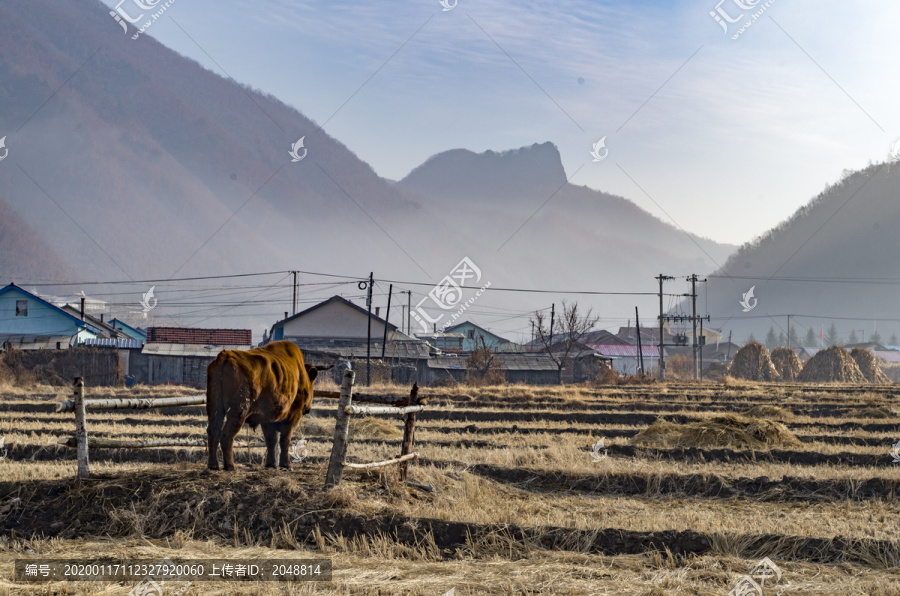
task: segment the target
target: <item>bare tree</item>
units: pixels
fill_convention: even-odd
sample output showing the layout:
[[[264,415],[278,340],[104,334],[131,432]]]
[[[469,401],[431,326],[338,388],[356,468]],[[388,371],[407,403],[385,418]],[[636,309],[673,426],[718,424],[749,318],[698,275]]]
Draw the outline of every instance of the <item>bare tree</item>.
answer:
[[[557,366],[557,383],[562,384],[562,371],[574,346],[578,344],[582,337],[595,326],[600,317],[592,317],[592,312],[590,308],[583,314],[579,311],[577,301],[570,304],[563,300],[561,314],[554,323],[554,330],[552,338],[547,325],[547,315],[541,311],[536,311],[532,320],[538,337],[549,355]]]
[[[506,382],[505,373],[500,363],[497,359],[494,351],[487,347],[483,336],[478,336],[475,341],[475,348],[466,360],[467,374],[467,383],[475,386],[494,385],[502,384]]]

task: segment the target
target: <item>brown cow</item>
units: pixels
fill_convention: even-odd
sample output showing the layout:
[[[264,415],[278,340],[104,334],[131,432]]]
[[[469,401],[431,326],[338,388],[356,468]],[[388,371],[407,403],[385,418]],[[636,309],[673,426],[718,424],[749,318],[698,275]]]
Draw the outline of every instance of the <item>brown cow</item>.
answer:
[[[209,470],[219,470],[218,448],[221,443],[225,471],[234,470],[233,441],[246,421],[253,428],[261,424],[267,449],[265,466],[275,468],[275,445],[280,443],[279,466],[290,469],[289,452],[293,432],[299,425],[302,415],[309,412],[313,397],[313,384],[318,372],[316,368],[305,364],[301,350],[291,341],[279,341],[246,351],[223,350],[208,368],[207,397]]]

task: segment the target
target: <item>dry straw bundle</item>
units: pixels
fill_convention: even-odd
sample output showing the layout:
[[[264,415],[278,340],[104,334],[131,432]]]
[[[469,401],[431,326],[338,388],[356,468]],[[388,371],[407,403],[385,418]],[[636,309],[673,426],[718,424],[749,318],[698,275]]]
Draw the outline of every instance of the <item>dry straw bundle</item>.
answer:
[[[850,354],[864,376],[871,383],[887,384],[891,383],[890,379],[884,374],[873,353],[867,349],[855,347],[851,350]]]
[[[853,383],[863,383],[867,381],[856,362],[847,351],[838,346],[833,346],[825,350],[821,350],[806,363],[797,380],[804,382],[830,382]]]
[[[780,379],[780,375],[773,364],[766,347],[754,340],[740,348],[734,357],[730,366],[730,375],[733,377],[753,381],[776,381]]]
[[[686,424],[675,424],[660,418],[648,427],[642,430],[632,439],[633,443],[662,447],[691,448],[722,448],[726,447],[756,449],[796,446],[801,442],[783,424],[768,419],[750,418],[729,414]]]
[[[771,359],[782,380],[787,381],[795,381],[802,370],[802,363],[792,348],[784,347],[775,347],[771,353]]]

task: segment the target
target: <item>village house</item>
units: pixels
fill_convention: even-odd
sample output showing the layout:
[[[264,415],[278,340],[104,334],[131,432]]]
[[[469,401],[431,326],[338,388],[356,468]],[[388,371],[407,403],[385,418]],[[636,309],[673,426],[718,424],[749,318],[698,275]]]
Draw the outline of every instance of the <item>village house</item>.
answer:
[[[46,349],[66,349],[80,344],[88,339],[104,337],[104,330],[70,311],[65,310],[14,284],[10,284],[0,290],[0,350],[5,346],[23,350]]]
[[[275,323],[265,337],[266,342],[288,340],[298,345],[310,363],[316,365],[331,365],[343,361],[358,362],[354,367],[359,375],[362,371],[358,365],[369,353],[372,359],[381,359],[383,353],[392,368],[391,378],[397,382],[421,382],[425,377],[426,365],[431,349],[428,343],[401,332],[397,326],[387,321],[374,312],[370,316],[367,310],[345,298],[337,295]],[[364,382],[358,377],[357,382]]]
[[[445,334],[459,334],[463,335],[463,340],[462,351],[466,352],[470,352],[483,345],[495,352],[516,352],[523,351],[523,347],[488,330],[469,321],[467,321],[448,327],[444,330]]]
[[[140,352],[131,354],[128,371],[136,383],[157,384],[181,384],[205,389],[207,377],[207,367],[218,355],[222,350],[246,350],[252,348],[252,335],[250,329],[211,329],[164,327],[148,327],[147,332],[147,340]]]

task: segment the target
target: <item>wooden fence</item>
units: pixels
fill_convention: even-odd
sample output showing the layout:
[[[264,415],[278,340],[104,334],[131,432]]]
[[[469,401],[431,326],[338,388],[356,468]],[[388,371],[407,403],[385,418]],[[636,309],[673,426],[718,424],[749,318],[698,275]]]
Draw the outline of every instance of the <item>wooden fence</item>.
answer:
[[[326,487],[339,485],[344,467],[355,469],[371,469],[396,464],[400,466],[401,480],[406,480],[409,461],[417,457],[419,453],[411,452],[413,443],[416,412],[424,409],[424,399],[418,399],[418,385],[413,385],[409,398],[361,393],[355,396],[356,401],[383,404],[378,406],[358,406],[351,403],[354,397],[352,392],[355,374],[352,370],[346,370],[340,391],[314,391],[314,396],[339,400],[332,451],[326,476]],[[129,441],[88,437],[87,411],[132,410],[206,405],[206,396],[202,395],[156,398],[139,398],[85,399],[85,385],[82,377],[76,377],[73,384],[74,392],[73,398],[56,404],[56,412],[75,412],[75,436],[60,440],[59,444],[77,449],[77,478],[89,477],[89,448],[127,449],[173,447],[206,447],[207,439],[166,439]],[[361,464],[344,462],[349,441],[349,420],[353,414],[391,414],[406,415],[401,452],[397,458],[380,462]],[[265,442],[254,442],[241,447],[266,447]],[[431,487],[409,483],[427,490]]]
[[[339,398],[332,450],[326,475],[325,487],[329,488],[339,484],[345,467],[353,469],[372,469],[397,464],[399,465],[401,481],[406,481],[409,461],[418,457],[418,452],[411,452],[414,436],[416,413],[424,409],[424,405],[419,405],[418,394],[418,386],[414,383],[408,399],[404,402],[394,399],[391,406],[360,406],[352,405],[353,396],[352,391],[356,373],[349,369],[344,372]],[[350,417],[355,414],[367,414],[371,415],[386,414],[406,415],[403,440],[399,457],[388,460],[362,464],[345,462],[349,439],[349,427]],[[374,401],[383,403],[387,401],[383,397],[361,394],[357,396],[357,401]],[[380,399],[373,400],[373,396]]]

